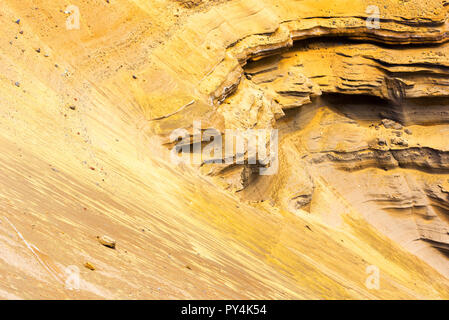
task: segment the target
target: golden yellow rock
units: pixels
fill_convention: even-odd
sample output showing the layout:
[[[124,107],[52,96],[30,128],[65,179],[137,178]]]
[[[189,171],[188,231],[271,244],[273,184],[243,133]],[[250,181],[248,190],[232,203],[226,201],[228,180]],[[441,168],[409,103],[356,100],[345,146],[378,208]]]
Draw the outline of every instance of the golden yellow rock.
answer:
[[[449,201],[449,43],[447,0],[328,0],[130,1],[124,0],[84,2],[69,6],[50,0],[23,1],[3,0],[0,9],[0,93],[0,209],[11,223],[0,223],[0,299],[53,299],[339,299],[448,299]],[[211,128],[225,137],[235,138],[227,129],[262,133],[264,145],[270,152],[276,138],[263,132],[278,130],[277,162],[270,153],[253,154],[246,144],[242,153],[226,159],[226,153],[210,152],[193,164],[174,163],[173,155],[199,156],[211,140]],[[65,274],[58,270],[88,256],[105,270],[83,275],[84,286],[77,294],[63,287]],[[121,250],[113,251],[91,243],[100,230],[105,230],[119,240]],[[183,138],[183,146],[200,147],[198,152],[173,152],[173,131]],[[380,271],[379,287],[372,287],[368,282],[372,270]],[[104,246],[115,248],[115,240],[100,235],[97,240]],[[276,163],[276,174],[260,175],[263,170]],[[83,266],[96,269],[89,261]],[[155,294],[151,288],[164,287]],[[248,163],[260,155],[261,161]]]
[[[85,262],[84,266],[88,269],[94,271],[96,269],[93,264],[89,262]]]

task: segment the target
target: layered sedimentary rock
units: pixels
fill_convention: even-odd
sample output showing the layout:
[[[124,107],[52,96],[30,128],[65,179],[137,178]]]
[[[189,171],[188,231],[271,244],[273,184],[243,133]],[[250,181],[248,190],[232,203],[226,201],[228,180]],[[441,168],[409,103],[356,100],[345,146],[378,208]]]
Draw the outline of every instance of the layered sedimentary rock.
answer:
[[[369,214],[379,211],[397,210],[418,212],[419,219],[413,215],[404,214],[404,222],[398,221],[396,230],[384,232],[415,252],[410,243],[423,240],[440,249],[447,248],[449,237],[445,205],[437,205],[428,190],[446,182],[449,163],[448,147],[444,134],[448,120],[449,74],[447,35],[448,29],[446,4],[442,1],[428,2],[386,2],[375,7],[382,13],[379,25],[373,28],[369,26],[369,4],[362,1],[350,4],[340,1],[334,4],[312,5],[307,2],[278,4],[272,8],[256,4],[250,8],[254,11],[253,22],[260,18],[267,27],[256,34],[243,34],[240,39],[219,38],[223,48],[220,54],[213,50],[215,62],[198,80],[196,87],[217,116],[205,126],[216,126],[225,135],[224,129],[278,129],[282,132],[280,173],[272,177],[260,177],[252,164],[210,165],[206,159],[203,163],[202,172],[219,178],[228,189],[241,192],[243,199],[269,202],[292,212],[309,208],[314,198],[316,180],[328,178],[323,167],[330,167],[347,172],[348,176],[357,176],[361,172],[370,168],[381,170],[403,171],[404,180],[418,180],[416,190],[402,183],[388,190],[389,175],[374,181],[375,187],[365,186],[364,201],[382,205],[358,209]],[[205,55],[212,48],[213,39],[235,28],[230,15],[212,29],[220,31],[207,34]],[[422,257],[437,256],[426,260],[448,275],[443,256],[424,246],[417,254]],[[335,187],[351,204],[350,193],[336,181]],[[391,223],[389,219],[377,218],[375,225],[381,229]],[[437,179],[431,182],[417,177],[421,173]],[[409,232],[407,237],[396,237],[400,232]],[[343,8],[355,11],[341,14]],[[202,119],[212,120],[209,113]],[[371,194],[372,189],[381,190]],[[199,136],[189,131],[198,140]]]
[[[136,1],[79,2],[80,29],[67,30],[64,23],[73,12],[49,0],[27,1],[5,0],[0,9],[3,42],[0,48],[1,150],[0,208],[3,212],[0,228],[0,274],[5,275],[0,284],[1,298],[299,298],[448,298],[448,235],[449,153],[446,137],[448,130],[448,8],[446,0],[370,1],[359,0],[317,1],[238,0],[224,1]],[[279,130],[276,174],[260,175],[274,162],[271,152],[253,163],[254,155],[244,148],[237,164],[211,152],[194,165],[173,163],[174,130],[188,152],[206,146],[214,132],[229,137],[229,131],[261,130],[269,151],[274,144],[270,131]],[[374,265],[381,270],[380,290],[367,287],[367,268]],[[67,290],[67,272],[79,268],[80,290]],[[113,237],[114,248],[103,246],[96,237]],[[378,9],[379,25],[371,19]]]

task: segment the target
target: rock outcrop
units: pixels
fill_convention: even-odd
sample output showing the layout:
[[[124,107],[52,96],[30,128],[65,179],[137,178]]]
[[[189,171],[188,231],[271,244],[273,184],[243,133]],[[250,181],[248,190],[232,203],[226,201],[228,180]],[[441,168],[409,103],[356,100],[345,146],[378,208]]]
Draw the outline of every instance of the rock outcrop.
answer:
[[[400,174],[404,179],[416,181],[417,191],[400,184],[389,190],[383,183],[389,184],[389,174],[375,182],[376,194],[369,185],[360,191],[365,202],[383,204],[357,208],[370,214],[379,211],[399,210],[420,213],[426,223],[409,214],[404,214],[404,220],[413,220],[412,227],[406,222],[397,222],[397,228],[384,232],[435,266],[441,272],[449,276],[443,257],[420,246],[419,253],[409,245],[421,240],[441,249],[448,246],[447,211],[440,206],[436,211],[425,186],[442,183],[448,180],[449,160],[448,145],[444,136],[449,118],[449,83],[448,8],[444,1],[380,2],[373,8],[365,1],[348,2],[343,1],[322,5],[307,1],[287,2],[267,7],[268,2],[246,2],[229,4],[221,21],[209,21],[207,13],[197,19],[212,23],[202,31],[206,40],[194,48],[189,41],[193,60],[198,49],[205,62],[193,73],[188,64],[199,66],[197,62],[187,61],[185,65],[176,67],[191,83],[210,109],[205,108],[205,116],[195,113],[195,120],[202,120],[225,136],[225,129],[242,130],[278,129],[282,134],[280,146],[280,173],[273,177],[258,177],[257,167],[267,166],[259,163],[249,164],[249,155],[245,159],[246,163],[212,164],[205,158],[201,172],[217,177],[230,190],[238,191],[244,200],[265,201],[291,212],[310,208],[314,200],[316,181],[336,174],[322,168],[333,168],[344,172],[347,177],[360,175],[367,170],[380,170]],[[260,20],[259,32],[248,28],[241,31],[232,14],[239,5],[252,12],[252,23]],[[379,10],[380,18],[377,26],[370,27],[370,9]],[[336,181],[333,187],[351,204],[350,193]],[[379,218],[372,224],[381,229],[392,222],[388,219]],[[182,114],[189,134],[201,140],[190,128],[191,117]],[[394,235],[401,232],[403,223],[409,235],[400,239]],[[156,133],[166,135],[164,124],[158,123]],[[173,41],[178,46],[191,38]],[[162,120],[171,123],[176,119],[169,117]],[[423,175],[436,179],[431,184]],[[176,50],[169,45],[166,50]]]
[[[81,2],[67,8],[49,0],[29,1],[4,0],[0,9],[2,44],[0,48],[0,166],[0,275],[0,298],[264,299],[411,299],[448,299],[449,198],[449,147],[446,137],[449,130],[449,8],[447,0],[343,0],[327,1],[305,0],[194,0]],[[382,276],[379,291],[366,287],[367,267],[378,266]],[[79,288],[67,287],[67,275],[79,274]],[[226,143],[210,148],[219,138],[236,140],[230,151]],[[256,138],[265,153],[244,142]],[[99,241],[95,237],[106,234],[114,238]],[[183,156],[194,165],[174,161]]]

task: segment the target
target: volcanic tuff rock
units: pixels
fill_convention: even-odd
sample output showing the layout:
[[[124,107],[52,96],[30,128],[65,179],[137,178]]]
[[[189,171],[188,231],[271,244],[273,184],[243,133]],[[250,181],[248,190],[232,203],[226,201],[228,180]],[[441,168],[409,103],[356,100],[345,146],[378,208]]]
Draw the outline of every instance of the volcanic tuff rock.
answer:
[[[0,208],[4,214],[0,220],[0,273],[6,275],[0,286],[0,298],[361,298],[448,298],[449,196],[449,91],[448,2],[444,0],[344,0],[322,1],[311,0],[149,1],[75,1],[81,15],[80,29],[66,30],[67,8],[48,0],[4,0],[0,9],[2,44],[0,48],[0,119],[3,130],[0,134]],[[174,129],[181,129],[191,145],[201,145],[208,127],[225,134],[226,130],[279,129],[278,174],[261,176],[259,170],[267,162],[249,163],[249,152],[243,154],[244,164],[214,164],[209,157],[197,166],[171,163],[170,149],[176,143],[169,138]],[[80,267],[81,291],[66,290],[64,277],[68,266]],[[381,290],[369,290],[364,284],[370,264],[381,269]],[[95,236],[110,233],[120,245],[114,251],[97,244]],[[367,28],[368,8],[374,5],[380,10],[380,28]],[[101,273],[81,268],[86,260]],[[267,134],[267,147],[274,143]],[[193,130],[200,121],[202,130]],[[36,47],[48,56],[35,52]]]
[[[305,1],[300,3],[285,2],[271,8],[251,2],[254,13],[252,22],[263,16],[264,30],[253,34],[245,33],[237,40],[238,29],[231,35],[226,34],[234,16],[225,14],[223,21],[213,27],[214,33],[207,33],[205,56],[213,43],[223,46],[220,53],[215,44],[211,61],[216,61],[212,67],[205,64],[206,72],[198,74],[196,87],[216,113],[223,116],[214,118],[220,122],[216,127],[241,130],[278,128],[283,133],[281,150],[290,149],[289,144],[294,144],[295,151],[281,152],[281,173],[274,177],[256,178],[257,172],[248,165],[226,166],[230,169],[210,169],[210,165],[203,165],[203,172],[219,177],[229,189],[242,192],[243,199],[267,200],[291,212],[310,207],[313,200],[316,179],[327,179],[321,166],[325,165],[349,172],[352,177],[368,167],[389,170],[397,168],[406,176],[418,174],[409,170],[438,174],[442,182],[446,179],[449,162],[446,139],[439,137],[448,120],[449,74],[447,35],[448,27],[446,3],[441,1],[425,2],[412,1],[399,3],[386,2],[381,5],[381,29],[367,28],[366,15],[359,10],[367,7],[368,3],[363,1],[349,3],[340,1],[322,6]],[[411,190],[405,185],[396,186],[396,192],[380,185],[388,180],[379,180],[376,187],[383,191],[383,197],[370,194],[371,186],[366,186],[364,200],[375,203],[398,198],[400,209],[416,211],[418,206],[431,223],[426,227],[416,220],[416,233],[398,241],[405,246],[420,239],[445,249],[449,244],[447,218],[444,209],[437,214],[425,191],[420,189],[421,200],[404,200],[410,197]],[[443,273],[449,275],[447,265],[441,256],[429,247],[424,247],[415,252]],[[310,112],[318,112],[310,122],[300,119]],[[342,185],[335,188],[351,202]],[[388,219],[378,218],[378,226],[390,223]],[[383,208],[374,207],[361,211],[377,212]],[[342,14],[342,8],[353,8],[354,12]],[[422,125],[413,130],[406,128],[402,125]],[[386,233],[394,239],[396,231]],[[437,256],[429,259],[429,250]],[[355,100],[349,99],[350,95],[358,96]],[[344,95],[349,98],[343,99],[335,95]],[[317,127],[312,127],[316,117]],[[398,222],[397,228],[406,223]],[[434,127],[421,127],[430,124]]]

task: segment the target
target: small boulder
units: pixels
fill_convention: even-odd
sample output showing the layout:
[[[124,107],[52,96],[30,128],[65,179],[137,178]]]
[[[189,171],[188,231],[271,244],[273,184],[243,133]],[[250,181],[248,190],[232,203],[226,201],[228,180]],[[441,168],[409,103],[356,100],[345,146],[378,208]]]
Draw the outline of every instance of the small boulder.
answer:
[[[387,145],[387,141],[383,138],[378,138],[377,140],[377,144],[380,146],[385,146]]]
[[[391,141],[392,144],[397,145],[402,147],[406,147],[408,146],[408,142],[405,139],[401,138],[392,138]]]
[[[389,119],[383,119],[382,122],[383,126],[388,129],[402,130],[403,126],[401,124]]]
[[[98,241],[104,246],[114,249],[116,248],[116,241],[113,239],[107,236],[103,235],[104,236],[97,236]]]
[[[94,271],[96,269],[94,265],[93,264],[89,262],[85,262],[84,266],[88,269]]]

